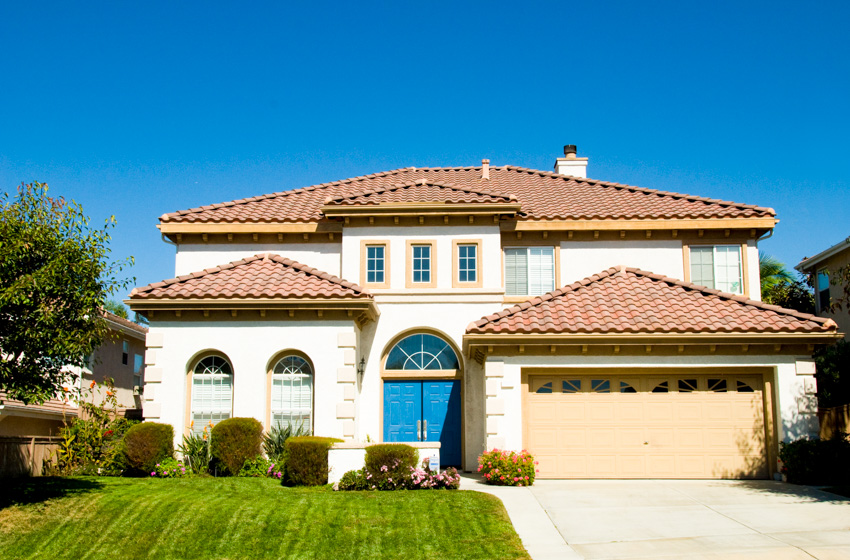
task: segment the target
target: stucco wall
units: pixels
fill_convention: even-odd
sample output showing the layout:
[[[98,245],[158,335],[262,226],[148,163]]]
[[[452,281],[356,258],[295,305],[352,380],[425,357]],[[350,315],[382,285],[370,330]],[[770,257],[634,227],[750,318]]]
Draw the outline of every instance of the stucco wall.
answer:
[[[682,242],[673,240],[642,241],[638,240],[606,241],[565,241],[560,244],[561,284],[565,285],[595,274],[613,266],[623,265],[679,279],[684,279],[684,266]]]
[[[158,321],[151,324],[148,342],[144,413],[146,419],[169,423],[175,427],[175,443],[179,443],[186,427],[187,401],[187,373],[201,352],[215,350],[223,354],[230,360],[233,370],[233,417],[255,417],[267,427],[268,370],[285,349],[293,349],[305,353],[314,365],[314,433],[321,436],[344,437],[353,433],[354,385],[353,365],[355,361],[356,329],[352,321],[328,320],[237,320]],[[351,414],[340,408],[351,408]]]
[[[175,276],[183,275],[235,261],[261,253],[273,253],[302,263],[334,275],[340,276],[340,243],[258,243],[254,244],[236,243],[229,244],[215,243],[183,243],[177,246],[175,262]]]

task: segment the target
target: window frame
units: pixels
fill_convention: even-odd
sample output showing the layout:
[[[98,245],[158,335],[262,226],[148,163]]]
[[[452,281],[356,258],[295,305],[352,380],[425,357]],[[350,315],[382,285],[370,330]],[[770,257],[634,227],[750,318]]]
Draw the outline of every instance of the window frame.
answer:
[[[268,432],[273,426],[274,411],[272,405],[272,394],[273,390],[274,376],[283,374],[275,374],[274,370],[279,362],[284,359],[292,356],[297,357],[305,361],[310,370],[311,383],[310,408],[310,422],[309,427],[311,435],[314,431],[316,409],[315,405],[316,391],[316,372],[314,364],[307,354],[301,351],[293,349],[288,349],[276,354],[274,358],[269,362],[267,370],[266,395],[265,427]]]
[[[516,245],[504,246],[502,249],[502,286],[505,291],[505,302],[521,302],[533,297],[537,297],[557,289],[560,285],[560,245],[546,244],[529,244],[527,245]],[[527,250],[526,257],[531,249],[539,249],[541,248],[551,248],[553,256],[553,268],[552,289],[545,291],[540,294],[509,294],[507,284],[507,250],[522,249]],[[530,284],[527,276],[527,285]]]
[[[419,380],[430,379],[461,379],[463,375],[463,369],[464,365],[461,350],[447,335],[438,331],[427,329],[415,329],[400,333],[391,340],[384,349],[381,361],[381,379],[415,379]],[[441,340],[453,352],[458,364],[458,369],[426,369],[422,370],[414,369],[387,369],[387,362],[392,351],[401,342],[414,335],[429,335]]]
[[[815,295],[817,314],[827,310],[830,304],[831,299],[830,290],[830,284],[829,271],[825,266],[816,270],[815,275],[816,294]],[[826,282],[825,289],[820,286],[822,277]],[[826,299],[826,303],[823,302],[825,293]]]
[[[691,253],[693,248],[702,248],[709,247],[713,248],[712,255],[716,254],[714,250],[718,247],[738,247],[740,259],[741,288],[741,292],[725,292],[749,297],[750,293],[748,275],[748,247],[746,243],[740,243],[716,241],[714,242],[688,243],[683,244],[684,276],[685,283],[696,283],[693,278],[692,271],[692,262]],[[716,267],[716,259],[713,259],[712,268],[712,280],[716,287],[717,272]],[[709,286],[710,289],[720,289],[718,288]]]
[[[364,287],[377,288],[390,288],[390,273],[391,269],[390,262],[390,244],[389,240],[361,240],[360,245],[360,285]],[[384,282],[368,282],[368,247],[384,246]]]
[[[406,280],[405,284],[406,288],[435,288],[437,285],[437,244],[435,240],[415,239],[408,239],[406,242]],[[414,260],[413,258],[414,248],[418,246],[430,246],[429,269],[430,278],[428,282],[413,282],[413,268]]]
[[[482,273],[483,270],[481,248],[483,244],[481,239],[457,239],[452,241],[452,288],[479,288],[483,286]],[[460,281],[460,246],[476,246],[475,270],[476,281]]]
[[[192,423],[194,415],[193,399],[194,389],[194,381],[195,371],[201,362],[206,359],[212,357],[218,358],[226,362],[230,367],[230,408],[228,418],[233,418],[233,408],[235,401],[235,369],[233,365],[233,361],[224,353],[217,351],[207,351],[197,356],[190,362],[191,366],[187,372],[186,379],[186,404],[185,429],[189,432],[193,432]],[[198,430],[193,430],[197,433],[201,433],[203,426],[200,426]]]
[[[122,339],[122,365],[129,365],[129,355],[130,351],[129,344],[129,340],[125,339]]]

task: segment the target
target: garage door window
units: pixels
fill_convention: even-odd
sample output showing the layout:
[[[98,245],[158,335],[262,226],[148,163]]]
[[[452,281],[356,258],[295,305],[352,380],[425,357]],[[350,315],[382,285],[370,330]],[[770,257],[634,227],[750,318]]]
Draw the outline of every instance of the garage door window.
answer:
[[[740,392],[753,393],[754,391],[753,387],[752,387],[744,381],[738,380],[737,383],[737,391]]]
[[[552,392],[552,382],[547,382],[539,387],[536,391],[536,393],[541,394],[551,394]]]
[[[667,393],[669,389],[668,385],[668,381],[662,381],[655,386],[652,391],[654,393]]]
[[[678,379],[678,389],[680,393],[689,393],[693,392],[697,390],[697,379]]]
[[[620,381],[620,393],[637,393],[636,389],[630,384],[628,382],[624,381]]]
[[[573,380],[562,380],[562,393],[577,393],[581,391],[581,380],[577,379]]]
[[[591,392],[600,393],[610,393],[610,380],[604,379],[591,379]]]
[[[708,387],[709,391],[716,392],[727,392],[727,384],[726,379],[708,378]]]

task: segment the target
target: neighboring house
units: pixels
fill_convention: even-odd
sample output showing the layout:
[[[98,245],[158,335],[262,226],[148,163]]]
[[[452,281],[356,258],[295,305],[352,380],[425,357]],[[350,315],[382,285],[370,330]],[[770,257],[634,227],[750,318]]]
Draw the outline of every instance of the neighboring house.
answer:
[[[401,169],[162,215],[158,228],[176,247],[176,278],[134,289],[127,304],[150,319],[144,398],[144,418],[174,425],[176,436],[232,416],[253,416],[266,426],[303,423],[317,434],[354,441],[441,441],[441,464],[473,469],[485,448],[528,449],[538,458],[543,477],[590,477],[764,478],[777,472],[778,442],[817,432],[813,349],[840,336],[833,321],[759,303],[758,241],[777,224],[773,209],[586,179],[586,161],[569,145],[552,173],[507,165]]]
[[[144,359],[146,328],[110,313],[103,312],[110,334],[89,360],[90,366],[81,371],[79,385],[86,388],[91,381],[101,382],[108,377],[113,378],[121,413],[129,417],[141,418],[141,398],[140,394],[144,373]],[[52,399],[41,405],[25,405],[19,401],[8,399],[0,392],[0,437],[7,436],[27,437],[40,436],[56,436],[65,422],[78,416],[79,410],[75,403],[58,398]]]
[[[850,266],[850,236],[840,242],[812,257],[806,258],[795,267],[800,273],[811,276],[814,285],[816,313],[820,316],[833,318],[838,325],[840,330],[845,333],[845,338],[850,332],[850,311],[847,307],[834,313],[829,311],[830,301],[843,296],[843,287],[839,285],[832,285],[830,275],[835,273],[842,267]]]

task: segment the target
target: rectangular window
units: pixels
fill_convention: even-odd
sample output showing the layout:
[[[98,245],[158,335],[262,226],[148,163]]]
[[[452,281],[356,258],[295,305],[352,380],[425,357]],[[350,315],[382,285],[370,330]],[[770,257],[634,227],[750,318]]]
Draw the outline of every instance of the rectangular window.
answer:
[[[695,284],[704,286],[725,292],[743,294],[741,245],[718,245],[716,246],[690,246],[690,281]]]
[[[128,365],[129,361],[129,345],[128,341],[124,340],[122,344],[122,364],[124,365]]]
[[[477,274],[477,244],[460,244],[458,247],[458,281],[472,283],[478,281]]]
[[[505,248],[505,281],[506,295],[510,296],[517,295],[540,295],[555,289],[554,247],[528,247],[526,248]]]
[[[134,362],[133,371],[134,375],[133,380],[134,387],[142,388],[142,377],[143,355],[138,354],[134,354]]]
[[[366,264],[367,268],[366,279],[367,283],[385,283],[385,246],[381,245],[371,245],[367,247],[367,255]]]
[[[412,245],[412,281],[415,283],[431,283],[431,245]]]
[[[830,298],[829,287],[830,283],[827,269],[822,269],[817,272],[817,288],[818,312],[827,310],[830,304]]]

